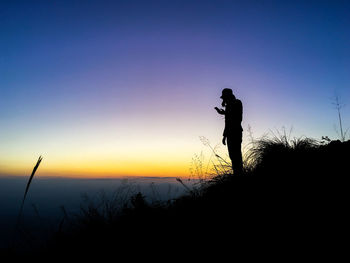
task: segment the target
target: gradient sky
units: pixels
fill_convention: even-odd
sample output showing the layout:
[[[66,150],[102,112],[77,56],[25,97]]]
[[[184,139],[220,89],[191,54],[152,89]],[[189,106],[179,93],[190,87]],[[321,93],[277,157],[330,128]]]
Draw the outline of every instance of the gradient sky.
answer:
[[[273,130],[293,127],[292,137],[306,136],[318,139],[326,135],[333,139],[338,138],[335,128],[338,122],[337,113],[332,103],[333,95],[338,94],[346,106],[342,109],[344,127],[350,127],[350,1],[120,1],[12,1],[0,1],[0,174],[28,174],[40,154],[44,159],[38,171],[39,175],[88,176],[152,175],[157,176],[171,176],[188,175],[193,155],[203,152],[206,157],[210,151],[198,138],[204,135],[214,146],[220,143],[224,121],[212,108],[220,105],[221,89],[231,87],[244,106],[244,145],[248,143],[247,126],[251,126],[255,138]],[[225,148],[221,147],[220,151],[225,155]]]

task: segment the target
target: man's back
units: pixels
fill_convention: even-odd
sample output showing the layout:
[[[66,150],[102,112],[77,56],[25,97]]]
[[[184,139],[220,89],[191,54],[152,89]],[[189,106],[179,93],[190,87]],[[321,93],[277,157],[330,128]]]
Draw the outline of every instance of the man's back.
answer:
[[[239,99],[234,99],[227,102],[225,112],[225,129],[226,133],[236,132],[238,131],[242,131],[242,127],[241,125],[243,114],[243,108],[242,103]]]

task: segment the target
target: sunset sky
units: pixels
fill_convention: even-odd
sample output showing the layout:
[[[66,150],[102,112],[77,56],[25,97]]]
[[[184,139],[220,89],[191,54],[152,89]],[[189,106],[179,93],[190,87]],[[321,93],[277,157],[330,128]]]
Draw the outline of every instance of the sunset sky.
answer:
[[[0,175],[27,175],[41,154],[44,158],[37,175],[84,176],[188,176],[192,158],[202,152],[206,158],[210,155],[209,149],[200,141],[199,136],[207,137],[213,147],[221,142],[224,120],[213,109],[221,104],[220,97],[222,88],[232,88],[235,95],[242,100],[244,109],[244,148],[248,142],[247,129],[250,125],[253,135],[257,138],[270,131],[293,128],[292,137],[306,136],[319,139],[324,135],[337,140],[338,114],[331,102],[337,93],[345,105],[342,110],[344,128],[350,127],[350,1],[344,1],[158,1],[62,1],[0,1]],[[226,155],[226,148],[221,146],[219,152]]]

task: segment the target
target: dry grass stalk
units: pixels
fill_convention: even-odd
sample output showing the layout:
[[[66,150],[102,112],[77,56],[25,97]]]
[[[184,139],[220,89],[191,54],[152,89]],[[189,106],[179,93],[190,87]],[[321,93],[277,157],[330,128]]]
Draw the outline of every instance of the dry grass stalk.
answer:
[[[18,226],[21,217],[24,205],[25,200],[30,187],[31,183],[36,171],[38,168],[43,158],[40,156],[35,166],[34,167],[32,172],[30,176],[25,190],[24,195],[21,206],[18,217],[17,224]]]

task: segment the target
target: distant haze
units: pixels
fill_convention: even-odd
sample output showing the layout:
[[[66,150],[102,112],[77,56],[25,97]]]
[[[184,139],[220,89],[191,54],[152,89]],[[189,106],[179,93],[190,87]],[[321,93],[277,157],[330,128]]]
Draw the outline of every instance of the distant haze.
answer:
[[[63,217],[63,206],[71,218],[80,213],[80,206],[87,206],[84,195],[97,204],[101,199],[102,194],[105,194],[109,201],[114,194],[118,194],[127,199],[127,197],[140,192],[145,196],[148,202],[163,201],[170,200],[184,194],[186,189],[178,182],[173,178],[142,178],[102,179],[78,179],[56,178],[34,178],[26,199],[21,224],[26,229],[32,231],[39,231],[50,229],[57,229]],[[24,191],[28,178],[24,177],[3,177],[0,177],[0,247],[8,245],[9,239],[12,237]],[[194,181],[184,181],[189,187]]]

